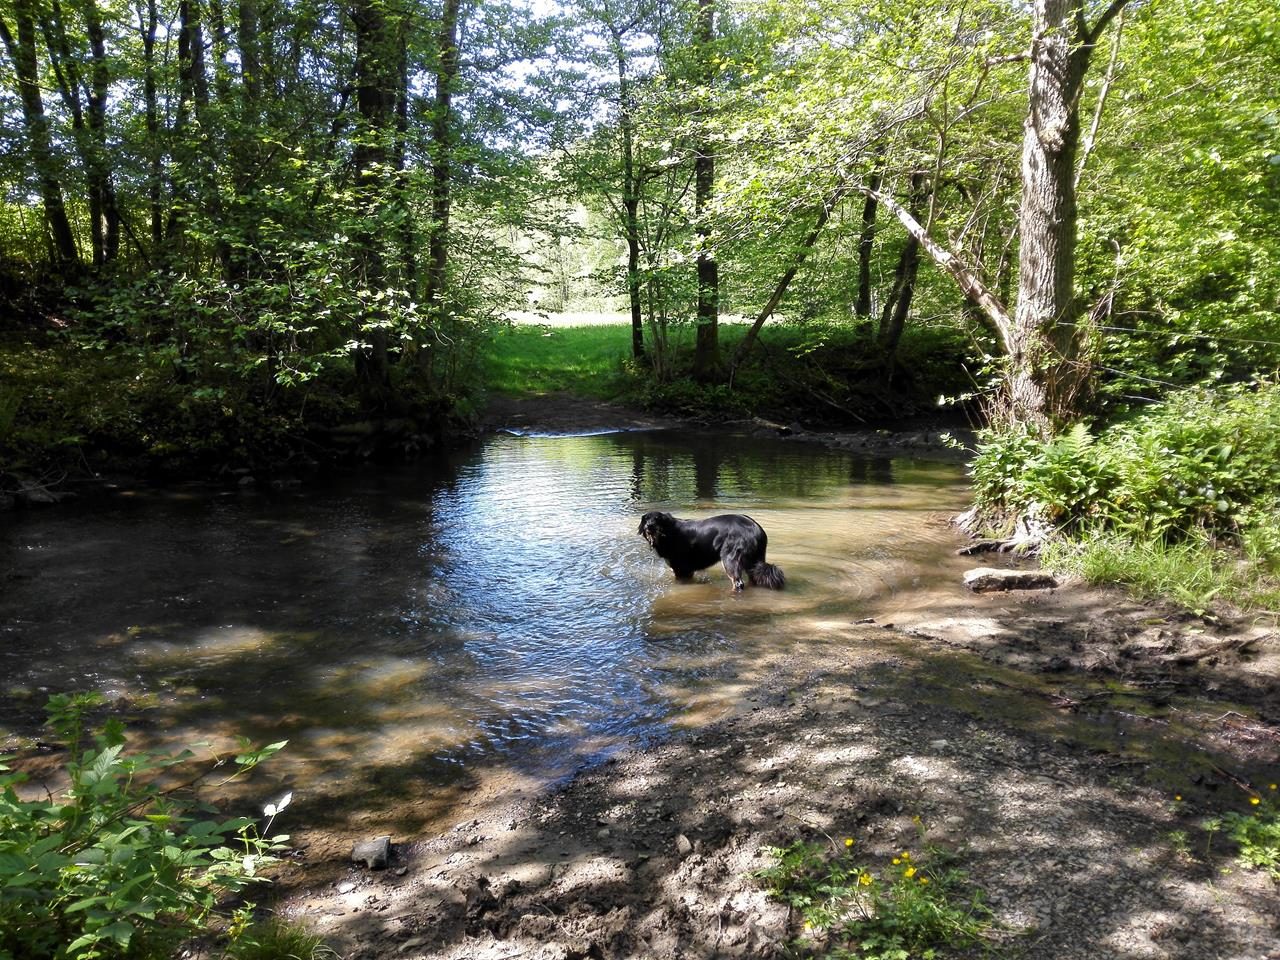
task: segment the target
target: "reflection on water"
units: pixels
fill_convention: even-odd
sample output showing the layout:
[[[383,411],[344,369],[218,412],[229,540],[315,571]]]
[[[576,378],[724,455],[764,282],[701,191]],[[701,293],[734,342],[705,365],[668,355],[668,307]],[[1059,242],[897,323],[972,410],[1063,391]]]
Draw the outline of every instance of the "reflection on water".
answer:
[[[698,722],[722,714],[762,668],[762,652],[813,644],[859,617],[885,614],[906,591],[956,585],[963,562],[949,555],[956,538],[936,517],[964,505],[960,469],[950,465],[867,459],[806,445],[660,432],[577,437],[495,437],[447,462],[358,477],[292,495],[136,494],[41,514],[11,516],[0,535],[0,728],[30,734],[47,690],[97,689],[130,703],[156,737],[190,741],[242,735],[292,741],[271,768],[303,792],[370,808],[462,782],[477,767],[499,765],[537,779],[558,775],[623,743],[642,741],[674,723]],[[711,569],[694,584],[679,585],[636,533],[638,517],[652,508],[689,516],[748,511],[769,530],[769,558],[787,571],[788,591],[732,594],[721,570]]]

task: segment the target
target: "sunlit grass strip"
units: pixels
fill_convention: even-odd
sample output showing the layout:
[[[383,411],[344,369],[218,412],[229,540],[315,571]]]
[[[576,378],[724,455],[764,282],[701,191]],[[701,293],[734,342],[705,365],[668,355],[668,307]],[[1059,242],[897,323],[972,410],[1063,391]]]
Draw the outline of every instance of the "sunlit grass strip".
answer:
[[[1247,609],[1280,610],[1280,581],[1267,563],[1242,551],[1215,546],[1207,537],[1197,537],[1174,544],[1134,539],[1118,534],[1086,534],[1078,541],[1056,541],[1046,546],[1042,560],[1047,567],[1074,573],[1093,583],[1114,583],[1123,585],[1139,598],[1168,598],[1201,615],[1217,601],[1226,601]]]
[[[538,326],[521,324],[499,329],[485,348],[481,360],[483,379],[488,389],[496,393],[512,395],[541,395],[564,392],[607,399],[618,394],[624,364],[630,353],[630,327],[601,324],[585,326]]]

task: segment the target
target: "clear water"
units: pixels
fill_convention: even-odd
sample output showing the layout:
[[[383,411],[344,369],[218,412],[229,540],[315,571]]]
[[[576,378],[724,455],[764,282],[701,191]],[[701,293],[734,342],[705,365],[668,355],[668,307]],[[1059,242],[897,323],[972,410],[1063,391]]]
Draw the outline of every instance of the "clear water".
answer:
[[[838,628],[938,590],[956,595],[964,561],[951,555],[959,538],[939,519],[965,506],[962,470],[949,464],[865,458],[803,444],[662,431],[563,437],[496,436],[438,462],[359,475],[289,493],[133,492],[40,513],[9,514],[0,529],[0,736],[34,734],[46,692],[100,689],[130,716],[141,737],[161,743],[290,740],[270,774],[310,800],[313,818],[396,815],[426,821],[466,790],[481,769],[541,782],[678,725],[706,722],[732,709],[778,653],[817,649]],[[636,532],[639,516],[652,508],[698,518],[721,512],[749,512],[769,531],[769,559],[787,571],[788,590],[732,593],[722,571],[713,567],[692,584],[678,584]]]

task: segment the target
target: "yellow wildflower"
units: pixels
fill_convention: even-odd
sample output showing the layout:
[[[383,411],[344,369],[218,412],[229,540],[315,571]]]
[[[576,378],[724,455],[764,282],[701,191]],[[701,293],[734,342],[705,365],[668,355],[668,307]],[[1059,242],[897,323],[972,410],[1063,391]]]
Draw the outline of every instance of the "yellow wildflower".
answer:
[[[863,886],[870,886],[873,880],[872,876],[868,872],[863,872],[858,879],[859,884]]]
[[[903,851],[900,855],[903,860],[910,860],[911,856],[909,851]]]
[[[929,878],[926,876],[922,876],[919,882],[923,885],[927,885],[929,882]]]
[[[1183,796],[1179,795],[1175,795],[1174,799],[1176,800],[1174,801],[1181,801]]]
[[[917,872],[915,866],[908,866],[904,872],[904,876],[907,878],[911,878]]]
[[[1259,797],[1251,797],[1249,802],[1253,805],[1257,805],[1261,802]]]
[[[893,865],[899,865],[902,861],[898,858],[894,858],[892,861]]]
[[[853,846],[854,842],[853,838],[845,838],[844,843],[846,848]]]
[[[1277,785],[1276,783],[1272,783],[1270,784],[1269,785],[1269,790],[1276,791],[1277,789]]]

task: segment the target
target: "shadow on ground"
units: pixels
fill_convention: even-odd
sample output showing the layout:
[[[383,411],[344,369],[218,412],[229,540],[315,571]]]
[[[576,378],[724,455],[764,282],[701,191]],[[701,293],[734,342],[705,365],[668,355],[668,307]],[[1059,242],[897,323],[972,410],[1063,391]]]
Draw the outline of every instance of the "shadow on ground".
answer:
[[[1010,722],[1007,699],[1025,694],[976,674],[948,678],[963,695],[950,705],[938,702],[927,656],[886,653],[881,630],[851,627],[840,654],[781,673],[742,715],[654,749],[627,754],[586,773],[549,798],[498,798],[438,838],[402,848],[390,872],[351,871],[334,886],[291,897],[281,908],[334,939],[346,957],[551,958],[781,957],[799,932],[797,918],[768,899],[751,873],[771,863],[763,848],[802,840],[830,843],[834,852],[848,836],[873,870],[905,848],[924,860],[926,843],[956,853],[974,888],[984,890],[1000,922],[992,938],[996,954],[1033,958],[1267,957],[1280,954],[1280,895],[1266,876],[1238,868],[1225,840],[1206,845],[1197,824],[1207,812],[1247,808],[1246,795],[1211,763],[1190,767],[1181,800],[1151,786],[1148,767],[1163,761],[1140,729],[1112,749],[1090,748],[1080,738],[1080,715],[1067,709],[1031,728]]]

